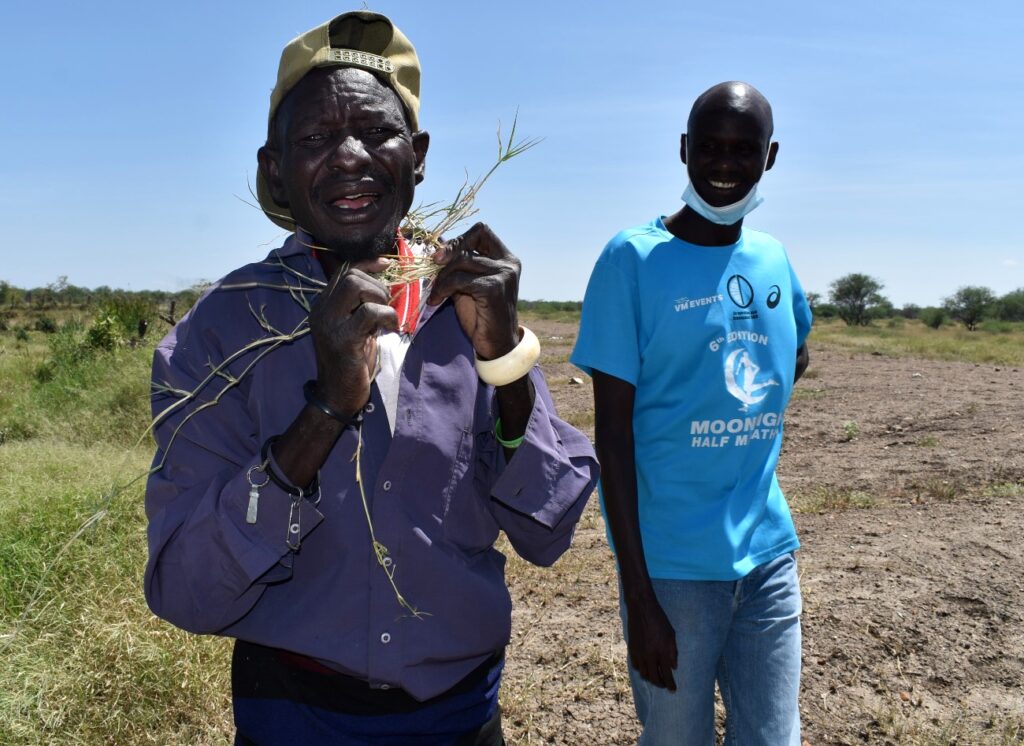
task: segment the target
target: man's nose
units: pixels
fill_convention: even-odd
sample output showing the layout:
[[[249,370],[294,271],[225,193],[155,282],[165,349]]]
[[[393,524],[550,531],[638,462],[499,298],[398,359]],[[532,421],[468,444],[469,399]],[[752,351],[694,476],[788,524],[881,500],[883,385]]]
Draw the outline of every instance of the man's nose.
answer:
[[[349,171],[359,170],[369,162],[370,157],[362,141],[354,136],[350,135],[343,138],[331,154],[328,166],[333,169]]]

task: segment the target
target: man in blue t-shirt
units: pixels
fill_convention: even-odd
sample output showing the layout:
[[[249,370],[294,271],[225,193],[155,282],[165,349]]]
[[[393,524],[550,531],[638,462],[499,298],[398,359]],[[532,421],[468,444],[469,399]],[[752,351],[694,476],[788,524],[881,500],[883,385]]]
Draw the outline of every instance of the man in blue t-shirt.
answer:
[[[571,361],[593,377],[602,503],[619,566],[623,616],[635,702],[644,730],[640,744],[714,744],[714,688],[717,680],[726,708],[730,744],[799,745],[800,597],[793,553],[799,546],[790,514],[774,473],[782,441],[783,414],[795,382],[808,365],[805,341],[811,326],[811,311],[781,244],[768,235],[742,228],[743,217],[761,202],[756,185],[778,156],[770,104],[755,88],[734,81],[714,86],[696,99],[679,151],[690,178],[681,211],[616,235],[601,254],[588,285],[578,340]]]

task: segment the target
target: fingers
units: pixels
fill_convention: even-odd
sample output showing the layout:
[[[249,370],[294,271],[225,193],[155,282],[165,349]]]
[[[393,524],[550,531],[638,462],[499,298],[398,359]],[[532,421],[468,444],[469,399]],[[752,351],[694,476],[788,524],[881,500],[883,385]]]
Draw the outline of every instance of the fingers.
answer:
[[[381,331],[398,331],[398,321],[396,311],[389,306],[390,292],[385,286],[362,270],[352,267],[343,272],[338,272],[318,300],[310,315],[310,322],[316,339],[321,339],[326,349],[344,350],[361,347],[366,337],[374,335]]]
[[[354,269],[370,275],[378,274],[387,269],[389,263],[388,259],[381,257],[363,260],[350,265],[350,269]]]
[[[672,691],[676,691],[676,684],[673,672],[677,666],[677,658],[675,640],[673,638],[659,642],[652,641],[639,651],[637,657],[641,662],[633,664],[642,677],[657,686]]]
[[[678,657],[676,644],[674,636],[668,641],[668,649],[665,654],[660,660],[659,665],[659,670],[664,687],[670,691],[676,691],[676,684],[673,672],[678,667]]]
[[[381,331],[386,332],[397,332],[399,327],[397,313],[393,307],[376,303],[364,303],[355,309],[351,317],[354,333],[359,336],[369,336]]]
[[[387,305],[390,300],[390,290],[379,281],[362,270],[351,267],[346,271],[337,273],[321,296],[318,305],[322,313],[328,310],[342,313],[347,316],[352,314],[363,303],[376,303]]]
[[[518,297],[518,282],[521,266],[519,261],[485,224],[476,224],[465,233],[449,242],[435,255],[434,260],[444,267],[432,284],[429,302],[435,305],[453,295],[460,294],[471,295],[476,299]]]
[[[642,677],[656,686],[672,691],[677,691],[674,673],[678,665],[678,653],[675,631],[659,606],[656,611],[651,609],[645,613],[630,612],[629,621],[629,655],[633,666]]]
[[[437,263],[447,265],[452,260],[460,256],[481,257],[496,259],[515,258],[493,231],[485,223],[477,223],[460,236],[447,242],[443,248],[433,256]]]
[[[449,265],[435,279],[431,287],[429,302],[434,305],[453,295],[460,294],[469,295],[475,297],[485,297],[492,294],[500,295],[502,288],[506,281],[506,274],[501,268],[497,268],[488,274],[483,274],[469,270],[456,270],[453,265]]]
[[[669,651],[648,645],[649,646],[638,646],[644,649],[633,650],[631,645],[630,656],[633,666],[642,678],[659,687],[675,692],[676,686],[673,671],[675,667],[671,662]]]

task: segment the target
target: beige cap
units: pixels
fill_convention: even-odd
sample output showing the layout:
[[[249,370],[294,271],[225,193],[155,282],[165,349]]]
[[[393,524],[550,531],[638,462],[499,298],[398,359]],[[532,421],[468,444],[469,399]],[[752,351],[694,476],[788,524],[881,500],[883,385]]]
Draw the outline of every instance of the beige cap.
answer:
[[[409,40],[386,16],[368,11],[356,11],[343,14],[293,39],[282,52],[276,84],[271,94],[268,127],[272,126],[277,109],[287,94],[308,72],[317,67],[350,66],[370,70],[395,91],[405,107],[413,130],[419,130],[420,64],[414,48]],[[289,209],[274,202],[262,174],[257,174],[257,195],[261,208],[274,223],[288,230],[294,230],[295,224]]]

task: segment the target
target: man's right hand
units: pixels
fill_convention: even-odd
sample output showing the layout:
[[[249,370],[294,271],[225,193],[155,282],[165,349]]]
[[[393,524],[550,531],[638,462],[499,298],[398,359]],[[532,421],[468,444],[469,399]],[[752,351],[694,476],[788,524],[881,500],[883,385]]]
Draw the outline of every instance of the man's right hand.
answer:
[[[398,331],[397,313],[389,306],[390,296],[389,288],[368,273],[382,271],[387,261],[378,259],[359,263],[337,271],[312,308],[309,319],[316,356],[318,375],[317,394],[334,410],[345,415],[354,415],[369,401],[371,383],[376,370],[377,358],[377,333]]]
[[[674,629],[656,598],[652,595],[627,603],[628,643],[628,654],[633,667],[645,679],[655,685],[676,692],[676,684],[673,673],[678,663],[678,654]]]

